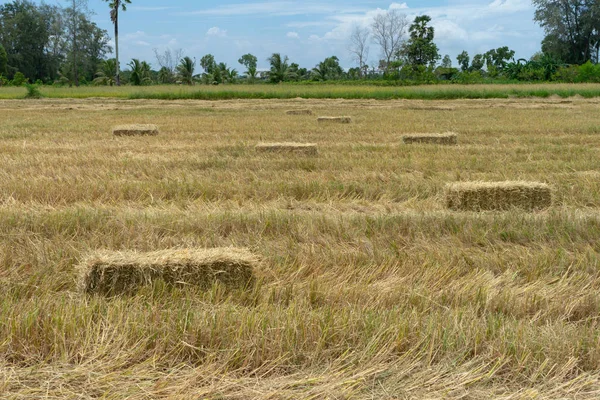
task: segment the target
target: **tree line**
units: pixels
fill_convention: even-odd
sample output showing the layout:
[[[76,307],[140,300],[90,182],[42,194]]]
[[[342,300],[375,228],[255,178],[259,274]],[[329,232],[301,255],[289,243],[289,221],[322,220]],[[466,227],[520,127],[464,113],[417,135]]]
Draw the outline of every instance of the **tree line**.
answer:
[[[569,82],[600,81],[600,0],[532,0],[536,8],[534,19],[546,32],[540,51],[528,59],[515,59],[515,52],[505,45],[471,57],[465,50],[453,60],[447,55],[442,57],[435,42],[435,32],[428,15],[419,15],[411,22],[399,10],[393,9],[376,15],[369,26],[356,26],[348,40],[348,52],[357,66],[344,71],[337,56],[327,57],[312,68],[303,68],[285,55],[274,53],[268,59],[270,68],[266,71],[258,71],[258,58],[251,54],[242,55],[237,62],[244,69],[241,73],[209,54],[202,56],[198,61],[179,50],[154,51],[158,70],[153,70],[149,62],[135,58],[121,66],[118,53],[119,12],[125,11],[131,0],[106,0],[114,27],[116,58],[106,58],[114,50],[109,44],[109,33],[91,22],[86,0],[69,0],[67,7],[45,4],[38,5],[28,0],[15,0],[0,6],[0,85],[9,83],[20,85],[26,81],[62,85],[94,84],[101,85],[119,85],[121,81],[133,85],[166,84],[208,84],[269,82],[336,81],[377,81],[397,83],[431,83],[442,81],[465,83],[500,80],[543,81],[555,80]],[[370,50],[375,44],[379,55],[376,62],[370,62]]]

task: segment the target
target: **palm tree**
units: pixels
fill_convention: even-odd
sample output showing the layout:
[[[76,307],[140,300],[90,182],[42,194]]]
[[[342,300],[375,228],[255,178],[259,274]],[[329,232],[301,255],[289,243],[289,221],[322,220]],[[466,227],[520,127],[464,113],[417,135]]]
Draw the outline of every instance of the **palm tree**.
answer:
[[[290,69],[288,56],[282,57],[280,53],[274,53],[268,60],[271,66],[270,75],[269,75],[271,82],[276,83],[282,82],[292,78],[293,73]]]
[[[159,83],[165,84],[172,83],[173,79],[173,75],[170,70],[166,67],[163,67],[159,70],[158,75],[158,79]]]
[[[147,84],[151,82],[150,71],[150,67],[148,63],[144,61],[141,62],[137,59],[133,59],[128,65],[131,69],[130,82],[132,85],[137,86]]]
[[[187,56],[180,60],[180,64],[178,65],[176,69],[178,77],[182,82],[192,86],[193,83],[193,79],[195,67],[195,61]]]
[[[116,59],[109,59],[107,60],[103,60],[101,64],[99,69],[96,74],[96,77],[93,82],[99,85],[107,85],[111,86],[115,84],[115,76],[114,74],[116,66]]]
[[[118,20],[118,16],[119,10],[126,11],[126,5],[131,4],[131,0],[102,0],[109,3],[111,20],[115,27],[115,39],[116,69],[115,81],[117,86],[120,86],[120,78],[119,51],[118,39],[119,37]]]

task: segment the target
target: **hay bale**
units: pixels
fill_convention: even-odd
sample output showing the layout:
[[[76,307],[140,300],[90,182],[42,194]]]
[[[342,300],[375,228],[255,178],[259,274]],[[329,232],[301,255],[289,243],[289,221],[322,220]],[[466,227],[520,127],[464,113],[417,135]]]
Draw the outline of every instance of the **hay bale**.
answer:
[[[286,114],[289,115],[313,115],[312,110],[306,109],[301,109],[297,110],[290,110],[286,111]]]
[[[129,125],[114,126],[112,131],[114,136],[153,136],[158,135],[159,131],[158,126],[154,125],[131,124]]]
[[[145,253],[131,252],[115,252],[105,251],[97,252],[87,257],[79,267],[79,288],[81,292],[88,294],[117,295],[135,292],[139,288],[157,281],[163,281],[168,285],[195,286],[204,289],[208,289],[216,282],[220,282],[229,288],[250,288],[254,283],[254,269],[259,263],[258,258],[246,249],[230,248],[216,248],[212,249],[187,249],[167,250]]]
[[[348,116],[334,117],[329,117],[323,116],[325,117],[318,117],[318,122],[321,123],[332,123],[349,124],[352,122],[352,118]]]
[[[552,190],[547,184],[534,182],[466,182],[449,184],[446,188],[446,200],[448,208],[457,211],[466,211],[507,210],[513,208],[518,208],[530,211],[545,209],[552,205]]]
[[[435,134],[415,134],[407,135],[403,136],[403,140],[405,144],[412,144],[416,143],[421,144],[453,145],[457,144],[457,133],[447,132],[449,133]]]
[[[255,149],[259,152],[269,152],[292,153],[297,153],[309,155],[315,155],[318,153],[317,144],[311,143],[293,143],[288,142],[284,143],[261,143],[256,145]]]

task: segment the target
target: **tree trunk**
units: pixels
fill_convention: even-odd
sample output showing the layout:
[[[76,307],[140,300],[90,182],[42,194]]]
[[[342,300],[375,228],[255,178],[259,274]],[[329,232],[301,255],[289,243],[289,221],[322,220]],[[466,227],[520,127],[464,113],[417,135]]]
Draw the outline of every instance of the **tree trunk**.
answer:
[[[115,18],[114,22],[115,26],[115,42],[116,64],[116,73],[115,80],[116,86],[120,86],[120,74],[119,53],[119,47],[118,43],[119,43],[118,37],[119,33],[118,28],[118,8],[115,8]]]

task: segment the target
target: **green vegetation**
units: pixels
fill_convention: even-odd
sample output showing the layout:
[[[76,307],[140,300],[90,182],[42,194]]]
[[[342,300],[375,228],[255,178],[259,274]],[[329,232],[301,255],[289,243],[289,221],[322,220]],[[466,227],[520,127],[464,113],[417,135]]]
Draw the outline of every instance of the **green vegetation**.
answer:
[[[449,99],[487,99],[526,98],[530,97],[547,98],[553,96],[564,98],[579,96],[586,98],[600,97],[600,84],[540,84],[446,85],[396,86],[365,85],[352,85],[315,83],[311,84],[256,85],[204,86],[200,87],[164,85],[160,86],[94,87],[85,87],[77,88],[45,86],[39,89],[45,98],[90,98],[97,97],[127,99],[150,99],[173,100],[185,99],[208,100],[251,99],[291,99],[295,98],[318,99],[377,99],[381,100],[402,99],[438,100]],[[5,87],[0,90],[0,99],[18,99],[24,96],[24,88]]]

